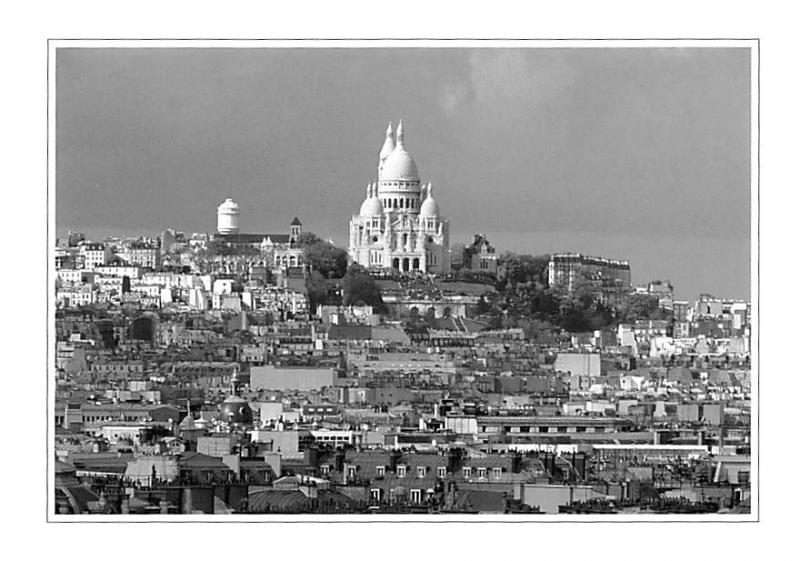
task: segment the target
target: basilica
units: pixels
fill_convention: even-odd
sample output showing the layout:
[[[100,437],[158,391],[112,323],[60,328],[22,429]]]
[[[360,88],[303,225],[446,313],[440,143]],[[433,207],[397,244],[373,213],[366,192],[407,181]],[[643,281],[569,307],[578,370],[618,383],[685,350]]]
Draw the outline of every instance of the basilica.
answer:
[[[440,216],[438,205],[433,195],[433,187],[429,181],[426,186],[421,183],[416,163],[406,149],[402,121],[394,133],[391,122],[386,132],[385,141],[379,155],[377,181],[367,185],[366,194],[358,215],[354,215],[350,223],[349,257],[352,261],[370,269],[377,269],[444,274],[450,273],[449,236],[449,222]]]

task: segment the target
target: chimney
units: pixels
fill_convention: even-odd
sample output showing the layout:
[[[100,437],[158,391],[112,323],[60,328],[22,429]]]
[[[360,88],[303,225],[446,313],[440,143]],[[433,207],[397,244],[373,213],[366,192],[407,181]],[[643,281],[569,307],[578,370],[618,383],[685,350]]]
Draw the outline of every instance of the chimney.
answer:
[[[522,457],[521,453],[517,451],[513,451],[511,454],[511,473],[519,473],[522,463]]]
[[[181,514],[191,514],[193,511],[192,490],[191,487],[186,487],[182,489],[182,499],[181,503],[182,505]]]
[[[305,449],[304,452],[304,462],[313,467],[318,467],[318,450],[316,446],[312,446]]]
[[[335,467],[334,465],[336,471],[344,471],[345,461],[344,463],[345,457],[345,452],[341,449],[337,449],[334,459],[335,461]]]
[[[396,472],[397,465],[399,460],[401,456],[400,450],[392,449],[389,455],[389,470],[392,472]]]
[[[447,468],[449,473],[455,473],[460,467],[461,462],[463,455],[463,450],[460,448],[452,448],[448,450],[448,464]]]

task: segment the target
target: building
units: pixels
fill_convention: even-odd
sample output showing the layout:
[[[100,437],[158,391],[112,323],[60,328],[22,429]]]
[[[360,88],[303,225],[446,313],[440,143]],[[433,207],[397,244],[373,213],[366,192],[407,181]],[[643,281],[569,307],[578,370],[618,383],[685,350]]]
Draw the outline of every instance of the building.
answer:
[[[386,134],[386,138],[379,156],[378,171],[378,181],[369,184],[359,214],[352,217],[350,224],[349,260],[371,269],[391,269],[404,272],[414,271],[447,274],[450,270],[449,237],[449,222],[440,215],[438,205],[433,196],[433,189],[430,182],[426,185],[421,184],[416,163],[405,147],[402,121],[398,126],[395,139],[390,122]]]
[[[283,270],[287,268],[302,266],[304,259],[304,249],[295,246],[302,233],[302,224],[296,216],[290,224],[288,233],[242,233],[239,228],[239,205],[229,198],[218,208],[218,218],[217,233],[212,236],[212,241],[217,249],[225,249],[225,255],[232,250],[258,251],[259,257],[254,257],[248,265],[255,263],[259,266],[268,266],[273,270]],[[237,260],[237,256],[223,255],[220,260],[224,262],[230,259]]]
[[[627,297],[631,290],[630,262],[587,256],[577,253],[552,254],[548,267],[548,280],[550,287],[563,289],[571,293],[582,286],[588,287],[598,300],[611,305],[619,305]]]
[[[335,383],[336,375],[333,369],[329,368],[283,368],[272,365],[251,367],[250,376],[250,387],[254,390],[279,390],[283,391],[292,390],[302,391],[319,390],[325,387],[332,387]]]
[[[217,232],[220,234],[237,234],[239,231],[240,206],[233,199],[229,198],[219,205],[217,212]]]
[[[485,234],[475,234],[472,244],[465,248],[463,258],[463,267],[473,271],[488,273],[492,275],[496,275],[498,266],[498,256],[496,252],[495,247],[490,244]]]
[[[155,247],[150,247],[143,244],[132,244],[131,246],[117,253],[117,256],[129,266],[138,267],[155,270],[161,267],[161,250]]]
[[[110,259],[110,250],[102,243],[94,243],[82,242],[79,246],[79,252],[83,259],[83,267],[87,269],[93,269],[98,266],[106,265]]]

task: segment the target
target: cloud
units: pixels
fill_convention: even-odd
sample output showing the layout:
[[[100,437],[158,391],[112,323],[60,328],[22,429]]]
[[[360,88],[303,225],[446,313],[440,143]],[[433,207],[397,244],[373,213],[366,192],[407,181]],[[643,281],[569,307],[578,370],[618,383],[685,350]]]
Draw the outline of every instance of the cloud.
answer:
[[[462,106],[467,100],[467,88],[462,85],[456,85],[448,84],[444,86],[438,101],[440,107],[448,117],[453,116],[461,105]]]
[[[572,85],[575,79],[575,74],[573,70],[560,55],[552,50],[534,49],[487,49],[472,53],[470,57],[471,79],[476,101],[480,104],[490,105],[509,104],[516,105],[537,103],[556,96]]]

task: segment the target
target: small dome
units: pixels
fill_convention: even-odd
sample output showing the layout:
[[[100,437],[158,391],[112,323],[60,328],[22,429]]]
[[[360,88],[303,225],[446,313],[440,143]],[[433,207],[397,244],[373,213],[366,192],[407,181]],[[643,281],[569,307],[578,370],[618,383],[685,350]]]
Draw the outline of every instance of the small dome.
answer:
[[[245,400],[237,396],[229,396],[222,404],[220,409],[221,417],[224,420],[232,423],[249,424],[253,422],[253,414],[251,408]]]
[[[372,197],[364,200],[361,206],[360,212],[360,216],[366,217],[370,217],[379,216],[383,215],[384,210],[382,205],[380,201],[377,197]]]
[[[429,182],[426,191],[427,195],[422,203],[420,210],[420,216],[425,217],[438,217],[439,211],[438,205],[435,200],[432,194],[432,187]]]
[[[220,204],[218,208],[218,212],[234,212],[238,213],[240,209],[239,204],[232,199],[228,197],[224,202]]]
[[[365,217],[381,216],[384,211],[383,207],[377,195],[377,187],[373,184],[367,185],[367,195],[360,208],[360,216]]]

